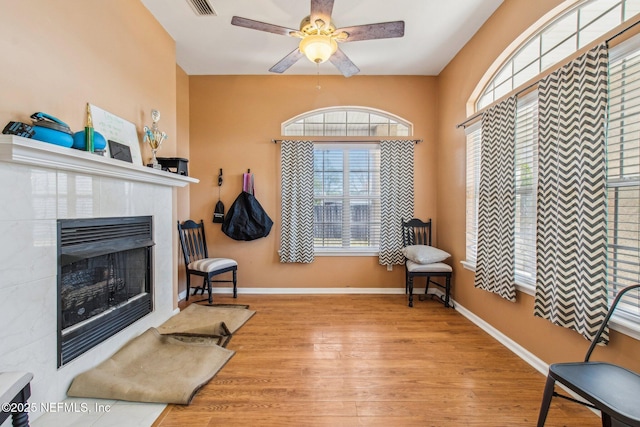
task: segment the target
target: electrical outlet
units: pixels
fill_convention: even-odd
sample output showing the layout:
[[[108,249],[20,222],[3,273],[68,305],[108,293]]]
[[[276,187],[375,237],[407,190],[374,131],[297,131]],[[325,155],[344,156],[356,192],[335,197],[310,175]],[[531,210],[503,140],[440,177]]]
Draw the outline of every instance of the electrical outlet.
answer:
[[[393,265],[387,265],[387,271],[392,271],[393,269]]]

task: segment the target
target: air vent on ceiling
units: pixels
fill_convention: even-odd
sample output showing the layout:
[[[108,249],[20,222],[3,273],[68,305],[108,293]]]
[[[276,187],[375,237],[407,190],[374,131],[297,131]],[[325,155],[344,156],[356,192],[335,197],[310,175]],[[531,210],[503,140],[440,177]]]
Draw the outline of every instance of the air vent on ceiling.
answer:
[[[216,12],[208,0],[186,0],[187,2],[198,16],[217,16]]]

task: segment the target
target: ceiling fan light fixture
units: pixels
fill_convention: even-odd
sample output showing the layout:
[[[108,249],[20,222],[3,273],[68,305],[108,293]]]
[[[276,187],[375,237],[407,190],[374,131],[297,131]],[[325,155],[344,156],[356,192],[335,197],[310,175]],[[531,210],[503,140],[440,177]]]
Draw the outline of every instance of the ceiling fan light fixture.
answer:
[[[317,35],[309,35],[302,39],[299,45],[299,50],[304,53],[307,58],[312,62],[319,64],[324,62],[330,58],[337,49],[337,43],[331,36],[319,34]]]

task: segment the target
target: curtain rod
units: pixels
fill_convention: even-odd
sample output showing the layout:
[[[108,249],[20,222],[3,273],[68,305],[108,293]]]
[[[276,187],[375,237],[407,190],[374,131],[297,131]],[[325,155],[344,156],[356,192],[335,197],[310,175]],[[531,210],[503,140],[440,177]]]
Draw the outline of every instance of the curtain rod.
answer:
[[[393,139],[368,139],[346,140],[321,140],[305,139],[305,141],[317,142],[336,143],[373,143],[380,142],[384,140],[403,140],[399,138]],[[420,144],[424,139],[409,139],[416,144]],[[275,144],[276,143],[283,141],[283,139],[271,139],[271,142]]]
[[[605,43],[608,43],[618,37],[622,35],[639,24],[640,24],[640,20],[628,26],[609,38],[605,40]],[[456,124],[456,128],[464,127],[465,125],[479,117],[480,117],[484,114],[485,110],[476,113],[457,125]],[[522,89],[521,89],[511,96],[517,96],[539,84],[539,80],[534,82]]]

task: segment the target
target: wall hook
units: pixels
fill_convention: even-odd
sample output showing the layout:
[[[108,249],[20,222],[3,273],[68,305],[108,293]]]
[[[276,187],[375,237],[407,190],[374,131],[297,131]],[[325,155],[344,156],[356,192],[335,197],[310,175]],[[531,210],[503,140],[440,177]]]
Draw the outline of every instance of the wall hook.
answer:
[[[223,171],[221,167],[220,170],[218,177],[218,186],[220,187],[222,185],[223,181]]]

